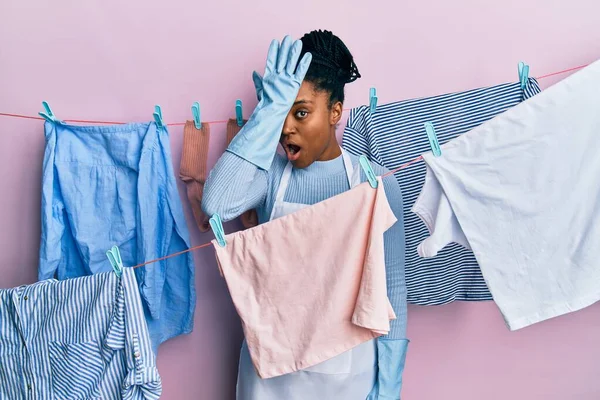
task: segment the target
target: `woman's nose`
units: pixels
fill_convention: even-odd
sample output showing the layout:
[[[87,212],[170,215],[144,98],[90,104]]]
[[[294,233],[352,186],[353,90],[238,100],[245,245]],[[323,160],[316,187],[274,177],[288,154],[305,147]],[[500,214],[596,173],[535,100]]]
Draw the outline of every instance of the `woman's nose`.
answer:
[[[284,122],[282,133],[284,135],[289,135],[295,132],[295,122],[294,117],[292,113],[292,111],[290,111],[287,116]]]

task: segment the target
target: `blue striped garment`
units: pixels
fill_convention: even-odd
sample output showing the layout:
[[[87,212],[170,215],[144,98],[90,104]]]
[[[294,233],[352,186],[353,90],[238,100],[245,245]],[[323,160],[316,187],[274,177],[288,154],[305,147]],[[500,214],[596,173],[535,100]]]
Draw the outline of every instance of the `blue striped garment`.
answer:
[[[343,137],[343,148],[356,155],[365,154],[373,161],[391,170],[431,150],[424,127],[425,122],[432,122],[438,135],[439,144],[443,144],[489,120],[526,99],[540,92],[536,79],[530,78],[524,90],[519,83],[512,83],[426,98],[407,100],[378,106],[375,113],[371,114],[367,105],[352,109]],[[426,226],[411,210],[424,183],[426,169],[424,163],[419,162],[395,173],[403,194],[403,205],[405,226],[407,299],[409,303],[423,305],[436,305],[448,303],[456,300],[467,301],[491,300],[492,298],[472,252],[456,244],[452,244],[443,249],[436,257],[426,259],[418,257],[417,246],[429,236]]]
[[[158,399],[162,391],[162,384],[157,369],[135,276],[133,269],[125,268],[121,280],[112,272],[61,281],[51,279],[18,288],[0,290],[0,399],[21,400],[127,399],[132,400]]]

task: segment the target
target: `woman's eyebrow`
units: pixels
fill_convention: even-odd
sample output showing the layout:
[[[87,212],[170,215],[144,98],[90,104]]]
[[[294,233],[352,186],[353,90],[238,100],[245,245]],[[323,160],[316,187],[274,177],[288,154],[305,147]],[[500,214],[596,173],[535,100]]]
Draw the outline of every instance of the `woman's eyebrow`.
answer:
[[[296,106],[294,105],[305,104],[310,104],[314,102],[310,100],[308,100],[302,99],[297,101],[292,105]]]

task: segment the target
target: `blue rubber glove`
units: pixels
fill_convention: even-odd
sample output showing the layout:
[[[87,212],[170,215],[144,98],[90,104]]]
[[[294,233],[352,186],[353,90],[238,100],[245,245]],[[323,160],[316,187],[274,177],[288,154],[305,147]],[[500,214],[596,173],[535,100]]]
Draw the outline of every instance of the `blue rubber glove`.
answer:
[[[262,100],[263,82],[262,84],[263,79],[261,75],[257,72],[253,70],[253,76],[252,74],[253,82],[255,87],[257,98],[260,103],[261,98]]]
[[[272,42],[268,53],[264,77],[262,79],[260,94],[257,86],[257,95],[260,99],[258,104],[248,121],[232,141],[226,151],[233,153],[264,170],[269,169],[275,155],[286,117],[296,98],[301,84],[310,64],[312,57],[308,52],[298,63],[302,48],[302,43],[299,39],[293,43],[291,37],[286,36],[280,46],[276,39]]]

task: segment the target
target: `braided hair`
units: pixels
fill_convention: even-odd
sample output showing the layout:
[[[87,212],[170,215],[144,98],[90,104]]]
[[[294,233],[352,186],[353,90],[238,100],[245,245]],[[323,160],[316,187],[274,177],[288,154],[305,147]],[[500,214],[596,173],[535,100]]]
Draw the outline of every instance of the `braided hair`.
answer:
[[[335,36],[332,32],[324,30],[316,30],[304,35],[301,39],[303,45],[302,50],[302,56],[306,53],[310,52],[312,56],[312,61],[305,78],[315,86],[316,90],[328,92],[330,94],[329,103],[330,107],[338,101],[343,103],[345,97],[344,90],[345,84],[350,83],[361,77],[352,55],[349,50],[339,37]]]

